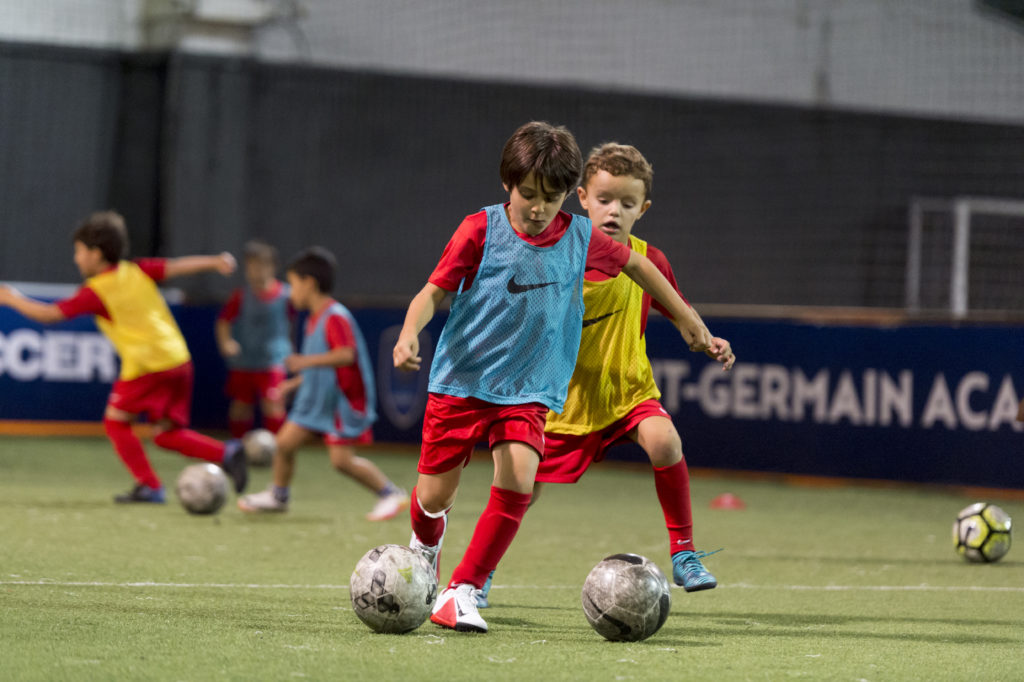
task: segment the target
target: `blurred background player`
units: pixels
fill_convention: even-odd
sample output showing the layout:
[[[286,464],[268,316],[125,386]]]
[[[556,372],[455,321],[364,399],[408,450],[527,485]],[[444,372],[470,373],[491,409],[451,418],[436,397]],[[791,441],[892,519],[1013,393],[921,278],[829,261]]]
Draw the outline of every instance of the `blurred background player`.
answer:
[[[518,128],[504,145],[499,173],[510,200],[467,217],[457,229],[426,285],[411,302],[394,353],[394,366],[412,370],[420,367],[418,336],[448,293],[456,293],[431,366],[418,479],[411,505],[412,545],[437,567],[449,510],[454,502],[462,470],[479,440],[488,440],[495,467],[489,501],[478,522],[464,556],[435,603],[432,622],[459,631],[488,631],[477,607],[476,594],[512,542],[529,503],[544,443],[543,422],[549,409],[561,411],[577,355],[583,318],[582,283],[585,269],[597,269],[612,278],[624,271],[664,304],[692,349],[710,348],[712,334],[649,260],[594,228],[590,220],[560,211],[568,192],[577,185],[583,163],[575,138],[567,129],[533,121]]]
[[[286,412],[281,386],[286,377],[284,361],[293,351],[290,338],[291,322],[288,287],[276,278],[277,253],[273,246],[261,241],[249,241],[244,248],[243,263],[246,286],[236,289],[220,312],[215,328],[218,347],[229,368],[226,390],[229,399],[229,428],[233,437],[240,438],[254,426],[255,402],[259,403],[262,427],[276,433],[284,420]]]
[[[323,434],[331,462],[336,469],[376,493],[378,501],[366,519],[378,521],[392,518],[410,502],[406,492],[391,482],[373,462],[355,454],[355,446],[373,443],[372,425],[376,419],[375,386],[370,357],[361,331],[348,309],[332,297],[336,260],[330,252],[320,247],[311,247],[300,254],[289,264],[286,273],[291,303],[297,310],[309,311],[301,353],[288,356],[285,361],[286,370],[297,375],[285,381],[282,387],[284,394],[298,390],[286,420],[277,433],[271,485],[268,489],[239,498],[238,508],[251,513],[287,511],[297,449],[316,434]]]
[[[118,503],[164,503],[165,490],[131,424],[142,414],[154,424],[153,441],[158,446],[221,465],[230,474],[237,492],[243,492],[247,481],[247,465],[238,440],[226,444],[189,429],[193,368],[187,345],[156,284],[170,278],[207,272],[229,275],[236,269],[235,258],[226,252],[219,255],[123,260],[128,251],[128,237],[123,217],[112,210],[92,214],[73,233],[74,261],[85,282],[74,296],[52,304],[35,301],[10,288],[0,286],[0,305],[9,305],[27,318],[43,323],[53,323],[83,315],[94,315],[96,324],[116,349],[121,361],[120,376],[113,385],[104,415],[104,429],[121,459],[137,482],[133,489],[114,498]]]
[[[585,309],[579,352],[562,413],[547,413],[544,457],[538,468],[532,503],[537,500],[542,482],[573,483],[614,444],[628,440],[637,442],[651,458],[656,490],[668,528],[674,581],[688,592],[714,588],[718,582],[700,561],[705,555],[694,548],[688,471],[682,451],[681,440],[669,416],[658,401],[660,395],[646,351],[645,328],[651,305],[671,319],[671,313],[626,276],[610,277],[596,270],[586,271],[582,290]],[[580,203],[597,229],[650,260],[678,292],[677,281],[664,253],[631,234],[633,227],[651,206],[652,167],[635,147],[608,142],[592,150],[584,166],[582,184],[577,190]],[[731,368],[736,359],[727,341],[715,336],[708,354],[723,364],[724,369]],[[487,607],[491,576],[477,595],[478,607]]]

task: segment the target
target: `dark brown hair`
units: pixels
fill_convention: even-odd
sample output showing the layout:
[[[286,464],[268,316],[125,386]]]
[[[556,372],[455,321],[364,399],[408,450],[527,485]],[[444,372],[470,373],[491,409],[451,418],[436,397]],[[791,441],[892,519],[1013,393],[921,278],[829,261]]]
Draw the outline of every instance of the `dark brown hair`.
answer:
[[[500,176],[503,183],[509,190],[520,185],[531,172],[551,188],[563,192],[569,192],[576,186],[582,167],[582,157],[576,140],[568,129],[541,121],[532,121],[518,128],[506,142],[503,149],[500,168]]]
[[[80,242],[88,248],[98,248],[108,263],[115,264],[127,255],[129,242],[124,218],[117,212],[110,210],[93,213],[73,231],[73,241]]]
[[[278,254],[276,248],[264,241],[256,239],[246,242],[243,248],[243,257],[245,261],[255,260],[268,265],[276,266],[278,262]]]
[[[301,277],[312,277],[317,283],[318,288],[321,293],[330,295],[333,289],[336,260],[332,253],[323,247],[314,246],[306,249],[298,254],[287,266],[287,272],[291,272]]]
[[[590,152],[583,171],[582,186],[586,187],[587,183],[599,170],[603,170],[614,176],[630,176],[641,180],[644,184],[645,200],[650,198],[653,178],[653,168],[641,153],[633,146],[620,144],[616,142],[607,142],[593,148]]]

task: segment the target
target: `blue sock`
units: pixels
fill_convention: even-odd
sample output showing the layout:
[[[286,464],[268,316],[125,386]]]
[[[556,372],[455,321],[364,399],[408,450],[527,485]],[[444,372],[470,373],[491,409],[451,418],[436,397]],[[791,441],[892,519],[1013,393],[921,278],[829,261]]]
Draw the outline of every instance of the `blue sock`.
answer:
[[[274,485],[272,487],[272,491],[274,496],[279,502],[286,503],[289,501],[289,497],[290,491],[288,486],[282,487]]]
[[[398,489],[396,485],[389,481],[378,493],[377,493],[379,497],[384,497],[398,492]]]

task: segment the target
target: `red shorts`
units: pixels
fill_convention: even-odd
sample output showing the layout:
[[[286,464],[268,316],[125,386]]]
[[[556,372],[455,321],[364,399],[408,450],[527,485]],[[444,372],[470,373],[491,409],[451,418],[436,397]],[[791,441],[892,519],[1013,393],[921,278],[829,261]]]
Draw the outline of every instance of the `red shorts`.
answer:
[[[592,463],[603,459],[607,450],[615,444],[626,440],[627,434],[645,419],[652,417],[661,417],[670,418],[668,414],[657,400],[651,399],[641,403],[635,407],[625,416],[603,429],[586,434],[574,435],[549,432],[545,433],[546,441],[546,448],[536,476],[536,481],[554,483],[576,483]]]
[[[134,415],[146,415],[151,423],[166,418],[179,427],[189,425],[193,382],[193,366],[190,361],[171,369],[143,375],[134,379],[127,380],[117,379],[113,385],[108,401],[108,405]]]
[[[345,438],[328,434],[324,434],[324,443],[329,446],[353,446],[368,445],[374,443],[372,428],[368,428],[358,436],[354,438]]]
[[[259,400],[276,400],[280,398],[280,385],[286,380],[286,374],[284,368],[273,368],[266,370],[229,370],[225,391],[226,395],[233,400],[247,404],[253,404]]]
[[[424,419],[421,454],[417,472],[428,474],[441,474],[460,466],[466,466],[477,443],[485,440],[492,449],[498,442],[513,441],[525,443],[540,453],[544,452],[544,425],[548,408],[538,403],[511,405],[499,405],[473,398],[459,398],[429,394]]]

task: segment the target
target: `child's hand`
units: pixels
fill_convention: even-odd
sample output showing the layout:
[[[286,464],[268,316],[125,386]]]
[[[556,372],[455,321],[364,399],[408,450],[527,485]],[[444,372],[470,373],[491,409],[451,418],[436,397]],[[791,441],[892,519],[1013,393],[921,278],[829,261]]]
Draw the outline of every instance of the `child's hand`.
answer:
[[[278,393],[280,398],[283,399],[287,398],[290,394],[296,391],[302,383],[302,375],[291,377],[281,383],[278,388]]]
[[[415,371],[420,369],[422,358],[418,355],[419,347],[419,342],[418,335],[401,335],[393,350],[393,357],[394,367],[408,371]]]
[[[216,271],[220,274],[226,276],[233,274],[237,268],[237,263],[235,258],[231,253],[224,251],[217,256]]]
[[[238,341],[232,338],[227,340],[221,345],[220,350],[223,357],[230,358],[238,356],[241,352],[241,347]]]
[[[710,357],[723,365],[722,370],[726,371],[730,370],[735,362],[736,358],[728,341],[719,337],[713,337],[711,346],[704,352]]]
[[[284,364],[289,373],[297,373],[306,368],[305,358],[300,354],[292,354],[285,358]]]

